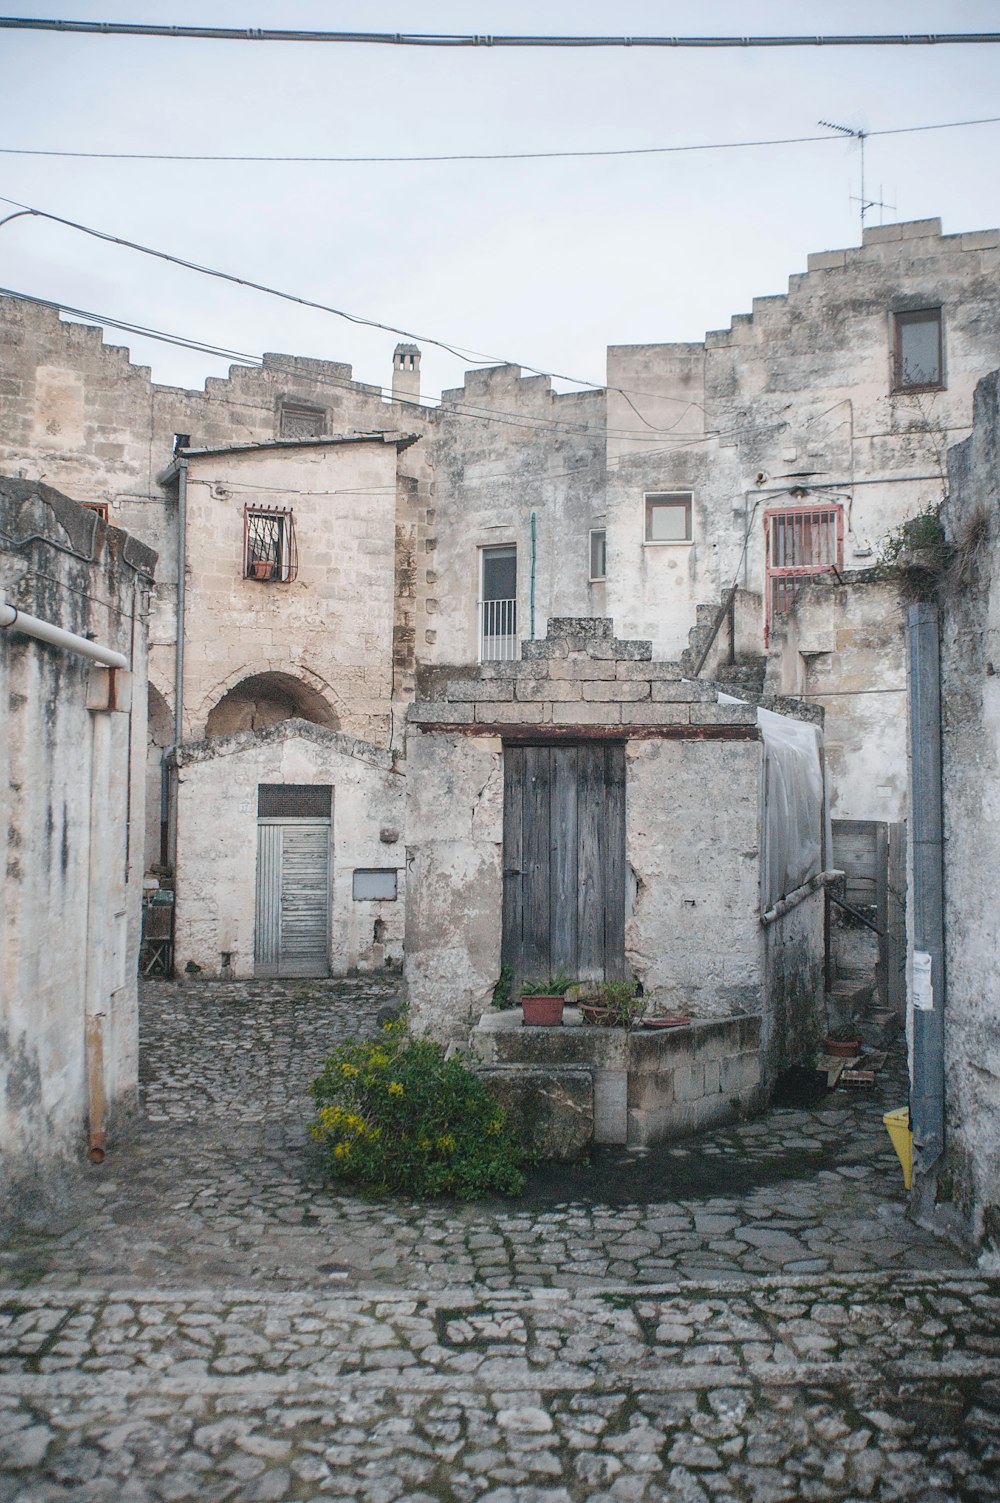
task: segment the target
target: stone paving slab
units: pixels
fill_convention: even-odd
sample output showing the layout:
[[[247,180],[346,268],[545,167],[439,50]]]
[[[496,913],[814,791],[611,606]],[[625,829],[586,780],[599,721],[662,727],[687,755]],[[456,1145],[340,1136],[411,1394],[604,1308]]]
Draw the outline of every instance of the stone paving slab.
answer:
[[[275,1499],[454,1500],[458,1503],[574,1503],[578,1500],[741,1500],[745,1503],[871,1499],[945,1503],[996,1498],[1000,1479],[1000,1280],[970,1276],[906,1275],[889,1277],[759,1279],[572,1297],[567,1291],[491,1294],[458,1287],[437,1293],[367,1291],[341,1296],[210,1289],[182,1295],[125,1287],[113,1295],[0,1292],[0,1499]]]
[[[115,1146],[102,1166],[84,1165],[79,1196],[57,1221],[0,1245],[0,1503],[138,1503],[344,1499],[376,1503],[710,1503],[715,1498],[742,1503],[975,1503],[1000,1496],[1000,1285],[906,1220],[901,1175],[880,1123],[901,1089],[891,1075],[871,1093],[835,1092],[814,1109],[788,1109],[647,1155],[611,1150],[583,1168],[535,1173],[523,1199],[466,1205],[370,1200],[329,1187],[306,1134],[307,1086],[324,1054],[346,1036],[370,1033],[397,980],[381,976],[343,983],[156,983],[145,990],[141,1035],[146,1123],[133,1141]]]

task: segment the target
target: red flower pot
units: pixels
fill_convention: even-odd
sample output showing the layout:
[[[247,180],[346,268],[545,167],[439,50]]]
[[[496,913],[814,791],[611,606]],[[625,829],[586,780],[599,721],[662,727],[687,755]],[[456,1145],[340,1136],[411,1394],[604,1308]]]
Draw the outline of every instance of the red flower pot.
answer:
[[[563,1021],[564,999],[563,995],[522,995],[521,1001],[524,1026],[561,1026]]]
[[[861,1040],[838,1040],[827,1037],[824,1042],[824,1052],[831,1056],[839,1058],[855,1058],[861,1054]]]

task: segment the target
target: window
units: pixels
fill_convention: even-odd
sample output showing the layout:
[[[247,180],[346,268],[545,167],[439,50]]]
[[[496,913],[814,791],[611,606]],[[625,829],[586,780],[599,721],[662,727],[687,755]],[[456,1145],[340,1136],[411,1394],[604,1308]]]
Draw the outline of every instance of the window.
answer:
[[[247,506],[244,517],[244,578],[265,582],[289,582],[297,576],[297,551],[292,510],[288,509],[263,510]]]
[[[329,820],[331,816],[332,800],[332,785],[258,784],[258,818],[317,818]]]
[[[840,505],[798,505],[765,511],[766,563],[767,581],[765,643],[768,638],[773,621],[791,608],[803,580],[841,569],[843,560],[843,511]]]
[[[324,436],[326,414],[323,409],[301,405],[284,403],[280,405],[278,429],[280,438],[292,439]]]
[[[940,307],[896,313],[894,317],[894,389],[898,391],[933,389],[943,387],[942,321]]]
[[[393,869],[355,869],[353,873],[352,895],[354,901],[374,900],[393,901],[397,900],[397,871]]]
[[[90,502],[85,501],[78,503],[85,509],[95,512],[105,524],[109,522],[109,504],[106,502]]]
[[[589,577],[591,582],[605,581],[606,575],[606,529],[590,530],[589,538],[590,546],[590,572]]]
[[[480,661],[514,660],[517,647],[517,572],[516,549],[514,545],[485,547],[480,550],[481,589],[480,602]]]
[[[692,534],[691,523],[692,497],[690,492],[678,493],[661,493],[647,494],[645,498],[645,543],[682,543],[691,541]]]

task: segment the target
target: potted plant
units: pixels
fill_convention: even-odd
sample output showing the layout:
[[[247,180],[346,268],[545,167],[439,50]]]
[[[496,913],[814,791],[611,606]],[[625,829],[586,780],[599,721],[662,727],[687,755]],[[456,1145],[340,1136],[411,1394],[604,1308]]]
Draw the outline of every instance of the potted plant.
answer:
[[[523,1022],[524,1026],[562,1026],[566,993],[577,984],[575,979],[560,975],[540,980],[528,980],[523,983],[520,990]]]
[[[638,1021],[645,1009],[646,999],[638,994],[637,983],[633,980],[608,980],[599,985],[580,1006],[584,1022],[592,1025],[629,1028]]]
[[[833,1030],[827,1035],[824,1041],[824,1053],[839,1058],[855,1058],[861,1054],[862,1047],[856,1026],[848,1025]]]
[[[255,558],[250,561],[250,577],[256,580],[269,580],[275,577],[275,564],[273,560],[261,558]]]

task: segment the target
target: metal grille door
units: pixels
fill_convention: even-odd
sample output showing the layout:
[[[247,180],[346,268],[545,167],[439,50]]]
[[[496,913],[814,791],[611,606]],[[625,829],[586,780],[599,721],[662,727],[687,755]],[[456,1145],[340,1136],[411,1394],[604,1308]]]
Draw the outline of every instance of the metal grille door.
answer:
[[[286,820],[260,819],[258,825],[255,974],[262,977],[302,977],[321,976],[329,974],[329,874],[330,820],[304,819]]]

